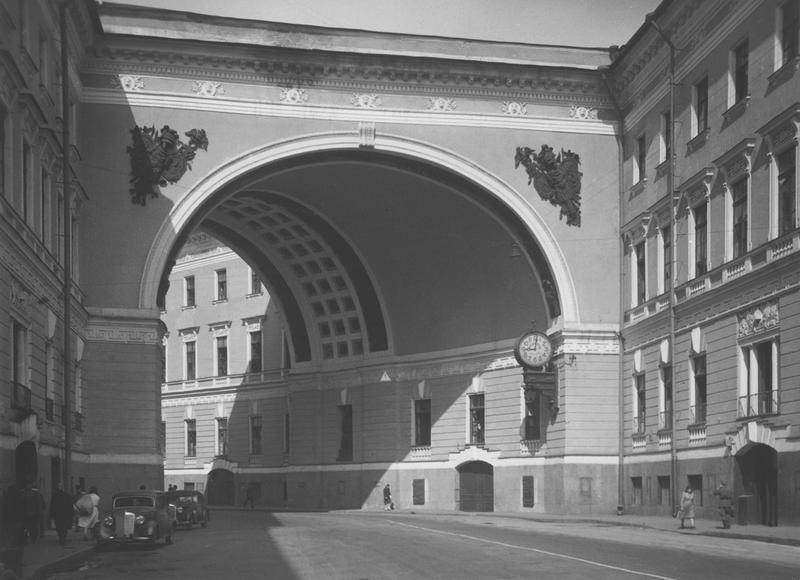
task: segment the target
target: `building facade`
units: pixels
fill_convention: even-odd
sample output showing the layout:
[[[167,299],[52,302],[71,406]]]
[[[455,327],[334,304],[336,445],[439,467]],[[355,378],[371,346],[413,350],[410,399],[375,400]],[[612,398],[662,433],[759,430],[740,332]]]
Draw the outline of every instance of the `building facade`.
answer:
[[[736,513],[742,522],[772,525],[800,522],[800,440],[796,429],[800,409],[798,337],[800,250],[798,227],[798,128],[800,122],[797,2],[677,2],[661,4],[653,23],[644,26],[614,64],[615,82],[624,115],[622,173],[623,299],[625,492],[628,509],[641,513],[665,513],[684,485],[693,486],[703,518],[716,516],[715,490],[723,480],[734,491]]]
[[[788,524],[800,521],[798,442],[799,401],[797,315],[798,196],[797,1],[665,0],[623,48],[608,50],[460,40],[264,23],[105,3],[74,2],[65,9],[66,62],[54,67],[62,20],[53,3],[2,1],[0,7],[3,121],[0,280],[0,443],[3,485],[34,479],[46,492],[65,477],[110,489],[173,484],[205,490],[215,503],[237,503],[253,492],[261,505],[336,509],[380,506],[388,482],[397,507],[578,513],[621,511],[669,514],[680,487],[698,488],[701,515],[714,517],[713,489],[725,479],[736,493],[739,516],[753,523]],[[547,334],[555,352],[547,368],[525,372],[512,354],[518,337],[533,327]]]

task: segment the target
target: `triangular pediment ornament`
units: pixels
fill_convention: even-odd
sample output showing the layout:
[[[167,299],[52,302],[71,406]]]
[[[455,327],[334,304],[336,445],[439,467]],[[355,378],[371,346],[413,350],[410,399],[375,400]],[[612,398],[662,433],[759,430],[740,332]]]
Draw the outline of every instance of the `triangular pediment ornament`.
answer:
[[[715,168],[710,166],[702,169],[686,180],[677,188],[680,196],[678,210],[681,212],[685,211],[707,201],[711,194],[712,186],[716,173]]]
[[[790,145],[792,142],[797,141],[800,134],[800,102],[796,102],[788,108],[757,130],[757,132],[765,141],[770,152],[778,152]]]
[[[721,173],[726,184],[732,183],[736,181],[740,178],[750,173],[751,169],[752,155],[756,141],[755,137],[747,137],[714,161],[714,165],[718,168]]]

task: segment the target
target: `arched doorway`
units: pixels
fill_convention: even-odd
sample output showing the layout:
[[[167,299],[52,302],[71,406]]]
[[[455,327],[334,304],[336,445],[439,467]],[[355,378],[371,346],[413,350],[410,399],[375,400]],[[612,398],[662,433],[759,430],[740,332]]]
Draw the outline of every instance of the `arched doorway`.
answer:
[[[208,503],[214,505],[235,505],[234,473],[226,469],[215,469],[210,472],[207,479],[206,492]]]
[[[745,517],[748,522],[771,526],[776,526],[778,522],[778,471],[777,450],[767,445],[759,443],[745,448],[736,455],[736,461],[741,484],[740,488],[742,492],[739,503],[740,517]],[[746,513],[740,513],[746,509]]]
[[[17,486],[21,488],[30,483],[35,483],[38,479],[38,466],[36,446],[32,441],[25,441],[16,448],[15,457],[16,481]]]
[[[493,466],[483,461],[472,461],[458,467],[459,477],[459,498],[461,511],[493,512]]]

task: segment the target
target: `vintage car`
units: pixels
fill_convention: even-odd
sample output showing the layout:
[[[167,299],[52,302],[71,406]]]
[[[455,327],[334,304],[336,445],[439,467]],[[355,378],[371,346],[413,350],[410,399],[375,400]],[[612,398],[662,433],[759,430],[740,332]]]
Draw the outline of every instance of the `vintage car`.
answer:
[[[190,529],[196,524],[206,527],[210,518],[210,514],[204,494],[198,491],[188,490],[167,491],[168,502],[176,506],[176,521],[178,526],[184,526]]]
[[[172,543],[173,534],[176,529],[176,507],[168,502],[166,492],[151,490],[118,492],[112,496],[111,511],[103,516],[98,527],[97,536],[98,543],[115,543],[122,544],[139,542],[154,543],[162,539],[168,544]]]

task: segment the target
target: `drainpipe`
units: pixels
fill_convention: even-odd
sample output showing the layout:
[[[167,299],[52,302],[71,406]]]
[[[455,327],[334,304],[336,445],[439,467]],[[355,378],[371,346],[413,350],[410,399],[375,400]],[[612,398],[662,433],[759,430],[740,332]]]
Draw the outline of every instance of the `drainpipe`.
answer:
[[[677,257],[677,246],[676,219],[677,207],[674,184],[675,178],[675,164],[676,160],[675,149],[675,59],[676,47],[670,38],[660,27],[651,14],[647,16],[646,20],[669,47],[670,66],[669,73],[670,131],[670,162],[667,180],[667,186],[670,197],[671,263],[669,282],[669,365],[671,372],[672,389],[671,398],[671,474],[671,494],[672,508],[673,514],[678,504],[676,431],[675,378],[674,370],[676,311],[675,284]]]
[[[64,444],[63,485],[65,490],[72,494],[70,487],[72,440],[72,415],[71,410],[72,400],[70,395],[72,363],[71,344],[71,298],[72,256],[71,214],[70,148],[70,130],[69,69],[67,23],[67,12],[72,0],[64,0],[59,6],[59,11],[61,46],[61,73],[62,85],[61,89],[62,109],[62,179],[64,243],[63,278],[63,287],[62,291],[64,318],[63,323],[63,392]]]
[[[619,249],[619,263],[620,267],[619,282],[619,329],[617,336],[619,344],[618,365],[619,386],[618,391],[619,424],[618,435],[618,496],[617,515],[622,515],[624,511],[624,484],[625,480],[624,461],[624,419],[624,340],[622,332],[625,307],[623,290],[625,286],[624,259],[624,246],[620,240]],[[618,182],[619,186],[618,207],[619,219],[623,214],[625,192],[624,183],[624,166],[622,129],[623,125],[623,114],[617,100],[610,80],[607,71],[603,71],[602,75],[612,104],[617,114],[617,129],[615,136],[618,152]]]

